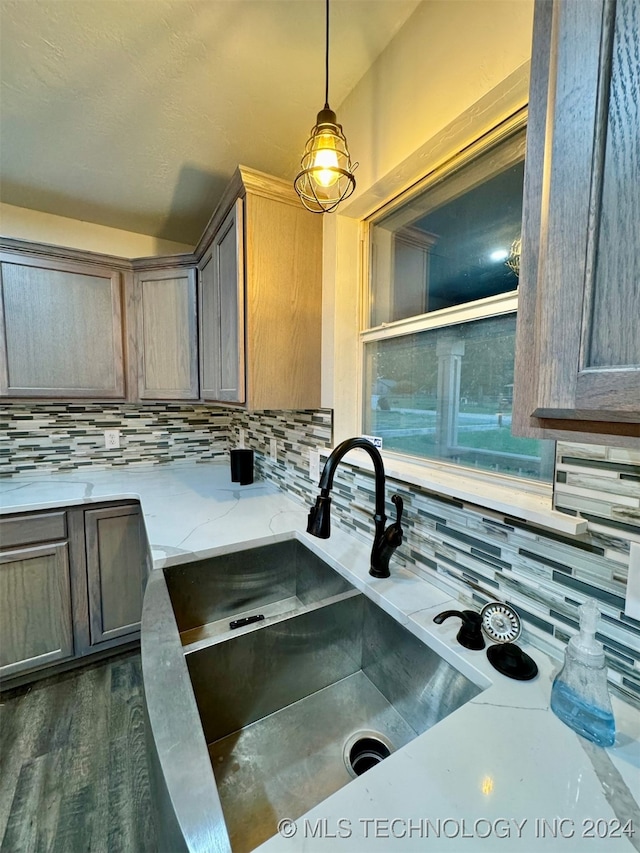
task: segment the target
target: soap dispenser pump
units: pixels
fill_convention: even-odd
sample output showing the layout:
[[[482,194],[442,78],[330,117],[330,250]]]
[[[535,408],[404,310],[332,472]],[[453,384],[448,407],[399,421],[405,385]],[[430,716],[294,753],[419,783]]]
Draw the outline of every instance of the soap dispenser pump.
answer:
[[[570,639],[566,648],[564,665],[554,680],[551,693],[551,709],[562,721],[582,736],[601,746],[612,746],[615,740],[615,724],[607,684],[607,671],[602,644],[595,639],[596,626],[600,614],[596,601],[589,599],[579,608],[580,618],[580,632]]]

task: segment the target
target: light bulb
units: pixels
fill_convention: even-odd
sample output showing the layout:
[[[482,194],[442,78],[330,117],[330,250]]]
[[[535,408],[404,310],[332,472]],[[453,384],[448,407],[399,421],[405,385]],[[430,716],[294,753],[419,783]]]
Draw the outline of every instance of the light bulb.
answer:
[[[338,156],[332,136],[328,134],[322,134],[319,138],[313,161],[312,174],[314,181],[322,187],[327,187],[331,186],[337,182],[340,174],[336,171],[338,167]]]
[[[489,256],[491,261],[497,262],[504,260],[509,256],[509,252],[504,249],[497,249],[491,252]]]

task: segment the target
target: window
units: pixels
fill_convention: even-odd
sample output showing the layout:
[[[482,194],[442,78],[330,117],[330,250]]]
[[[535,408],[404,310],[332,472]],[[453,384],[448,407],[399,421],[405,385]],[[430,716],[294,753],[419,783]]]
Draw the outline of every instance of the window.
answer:
[[[368,327],[361,334],[364,352],[363,432],[383,437],[384,449],[420,459],[431,459],[523,477],[549,481],[553,470],[554,443],[511,436],[511,422],[517,294],[518,242],[521,225],[525,131],[522,126],[516,132],[464,154],[369,220],[369,277]]]

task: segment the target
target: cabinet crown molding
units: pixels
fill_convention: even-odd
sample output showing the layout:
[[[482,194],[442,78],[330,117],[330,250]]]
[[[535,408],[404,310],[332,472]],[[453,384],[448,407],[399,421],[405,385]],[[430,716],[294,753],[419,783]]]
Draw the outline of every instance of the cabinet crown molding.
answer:
[[[132,259],[123,257],[73,248],[6,237],[0,237],[0,252],[5,257],[1,258],[8,262],[27,256],[36,259],[41,258],[45,260],[57,259],[106,268],[122,272],[133,272],[167,268],[186,268],[195,266],[196,258],[195,253],[183,253],[166,256],[152,256]]]
[[[236,200],[250,196],[257,196],[297,207],[301,205],[292,183],[240,164],[235,171],[220,201],[205,228],[203,233],[194,250],[194,255],[198,264],[210,247],[213,239]]]
[[[176,269],[195,266],[209,247],[212,239],[237,197],[245,198],[248,194],[298,206],[299,201],[291,182],[239,164],[229,182],[220,201],[209,220],[193,252],[168,255],[131,258],[39,242],[8,237],[0,237],[0,252],[13,253],[51,259],[59,259],[100,266],[123,272],[141,272],[170,267]]]

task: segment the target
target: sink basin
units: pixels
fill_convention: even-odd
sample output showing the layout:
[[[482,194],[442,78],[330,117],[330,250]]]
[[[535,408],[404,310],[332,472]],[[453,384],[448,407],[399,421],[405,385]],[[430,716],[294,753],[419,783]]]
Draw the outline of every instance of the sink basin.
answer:
[[[296,819],[361,773],[380,774],[397,751],[480,692],[479,688],[294,538],[151,572],[145,595],[141,636],[149,774],[161,850],[227,853],[245,853],[275,834],[280,818]],[[265,618],[232,630],[231,621],[258,615]]]
[[[185,655],[233,853],[246,853],[276,833],[280,818],[295,819],[353,779],[363,768],[373,773],[382,756],[397,750],[477,694],[480,689],[363,595],[352,591],[329,603],[321,603],[296,615],[292,615]]]
[[[349,583],[298,541],[290,540],[234,552],[186,564],[165,568],[164,575],[183,647],[227,633],[231,619],[235,620],[258,615],[268,617],[293,612],[309,604],[354,588]]]

